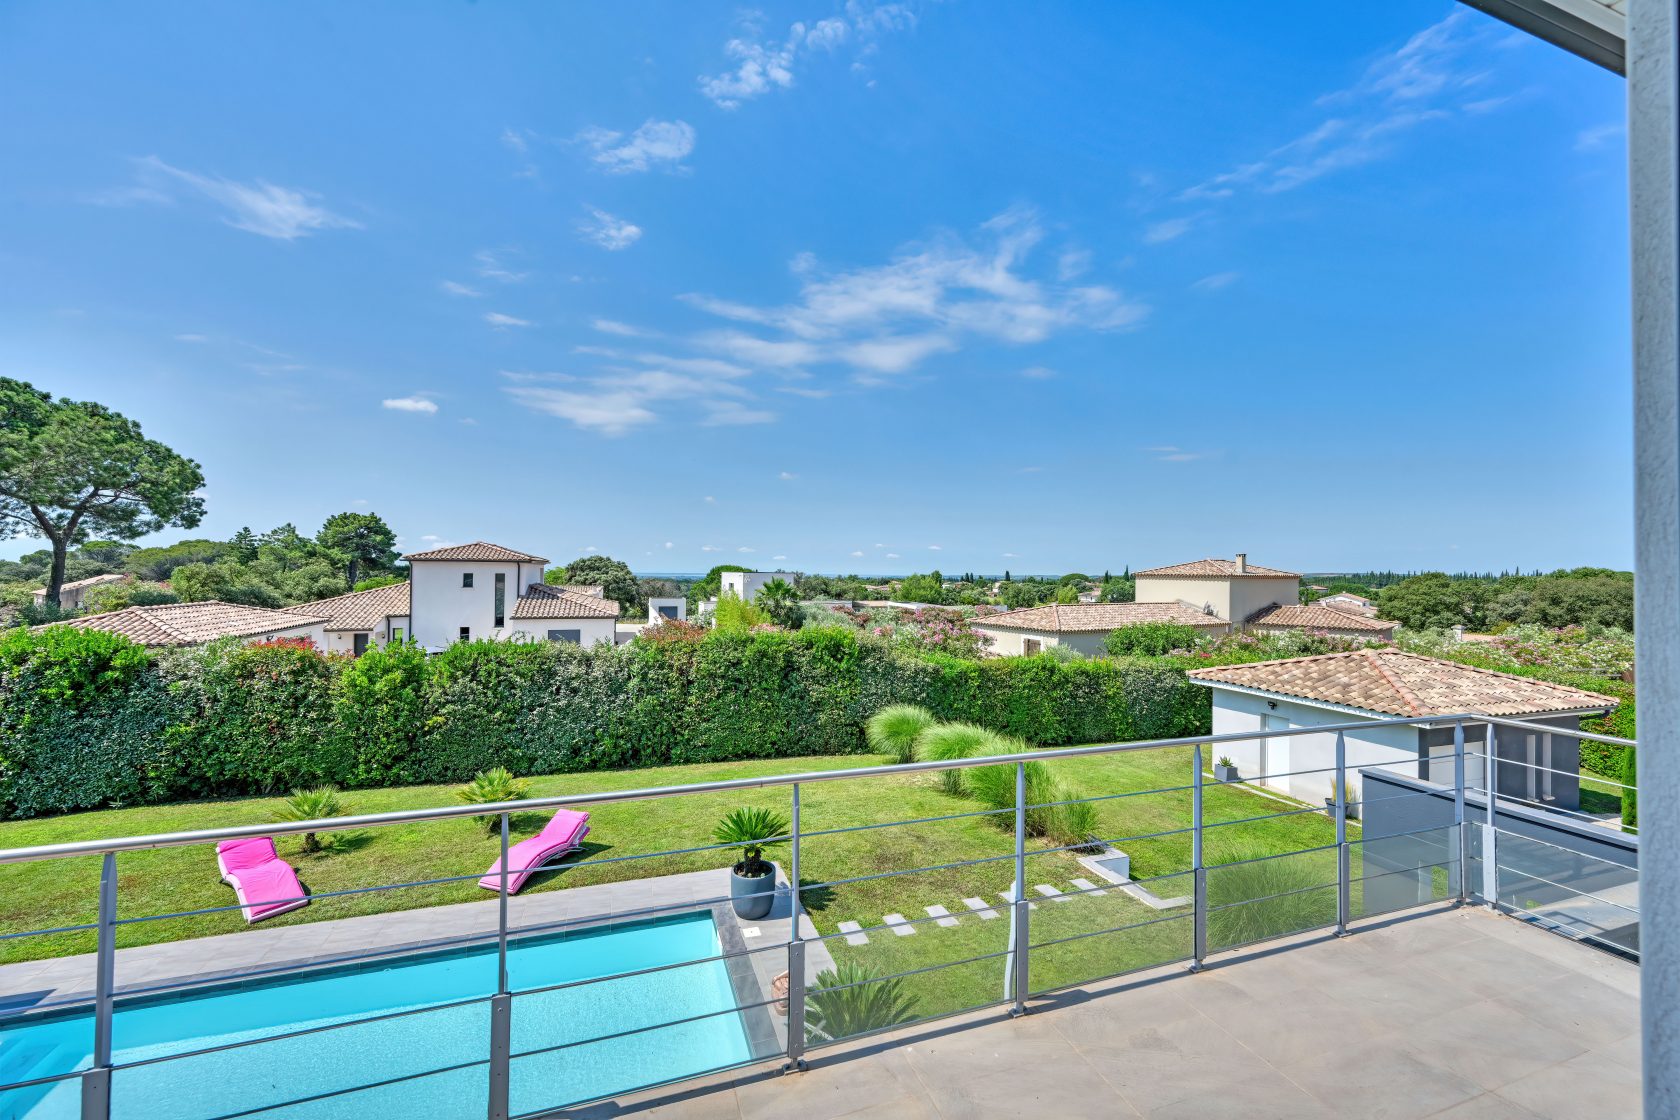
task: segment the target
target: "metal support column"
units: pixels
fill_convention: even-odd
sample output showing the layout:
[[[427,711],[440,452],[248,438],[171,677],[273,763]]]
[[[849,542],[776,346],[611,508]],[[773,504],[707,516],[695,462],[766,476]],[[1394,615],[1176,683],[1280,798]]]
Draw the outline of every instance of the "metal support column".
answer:
[[[1199,743],[1194,747],[1192,789],[1192,863],[1193,885],[1193,957],[1190,969],[1195,972],[1202,968],[1207,954],[1207,881],[1203,845],[1203,746]]]
[[[110,1113],[115,950],[117,898],[117,874],[115,853],[106,852],[103,856],[99,889],[95,997],[94,1044],[91,1067],[81,1078],[81,1120],[108,1120]]]
[[[1454,842],[1457,847],[1457,857],[1449,883],[1450,890],[1460,906],[1468,901],[1468,882],[1466,872],[1468,865],[1468,834],[1465,824],[1465,798],[1466,776],[1465,741],[1463,721],[1458,719],[1454,726]]]
[[[1350,849],[1347,837],[1347,807],[1346,753],[1345,734],[1337,731],[1335,743],[1335,781],[1334,806],[1337,871],[1337,899],[1336,936],[1346,936],[1351,915],[1351,868]]]
[[[798,782],[791,786],[791,846],[788,877],[788,890],[790,931],[788,940],[787,997],[788,1008],[786,1053],[788,1060],[784,1070],[802,1070],[807,1067],[803,1055],[805,1048],[805,954],[800,923],[801,915],[800,869],[801,843],[801,791]]]
[[[498,902],[498,988],[490,1003],[490,1028],[488,1105],[487,1114],[489,1120],[507,1120],[509,1113],[509,1093],[511,1030],[511,995],[508,966],[510,813],[500,813],[500,886]]]
[[[1025,893],[1026,789],[1025,763],[1016,763],[1015,848],[1015,884],[1012,916],[1012,957],[1013,1003],[1011,1016],[1025,1015],[1028,992],[1028,946],[1030,933],[1028,904]]]
[[[1486,802],[1482,830],[1482,861],[1481,892],[1484,902],[1491,908],[1498,909],[1497,826],[1498,763],[1496,726],[1490,722],[1487,726],[1486,755],[1484,773]]]

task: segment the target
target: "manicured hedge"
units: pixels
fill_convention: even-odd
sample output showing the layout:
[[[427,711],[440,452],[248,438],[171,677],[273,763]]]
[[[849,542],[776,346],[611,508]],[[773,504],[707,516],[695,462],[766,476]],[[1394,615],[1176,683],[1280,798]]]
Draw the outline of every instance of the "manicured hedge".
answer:
[[[412,646],[372,651],[357,661],[286,643],[149,651],[101,632],[57,627],[38,632],[13,631],[0,640],[0,815],[16,816],[219,795],[265,793],[325,782],[356,787],[464,780],[497,764],[522,774],[864,751],[863,721],[890,702],[919,703],[941,719],[973,722],[1044,746],[1207,733],[1210,695],[1171,665],[1125,659],[1064,662],[1045,657],[969,661],[942,655],[912,655],[837,628],[734,634],[588,650],[549,643],[463,643],[430,658]]]

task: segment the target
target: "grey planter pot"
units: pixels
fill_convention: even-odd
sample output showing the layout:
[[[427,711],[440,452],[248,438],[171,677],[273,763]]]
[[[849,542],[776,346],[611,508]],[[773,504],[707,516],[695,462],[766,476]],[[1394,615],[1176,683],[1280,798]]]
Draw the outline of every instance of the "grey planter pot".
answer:
[[[1216,780],[1223,783],[1232,783],[1240,781],[1236,765],[1225,765],[1215,764],[1214,771]]]
[[[768,874],[747,877],[732,869],[731,878],[731,899],[734,910],[738,917],[748,920],[760,920],[769,916],[773,908],[775,896],[776,875],[773,868]]]

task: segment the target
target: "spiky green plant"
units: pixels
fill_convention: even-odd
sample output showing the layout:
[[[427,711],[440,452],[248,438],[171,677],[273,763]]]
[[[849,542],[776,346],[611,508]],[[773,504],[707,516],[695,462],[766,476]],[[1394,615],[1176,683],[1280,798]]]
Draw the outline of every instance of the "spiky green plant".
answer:
[[[714,839],[720,844],[734,845],[741,849],[742,858],[736,869],[743,875],[754,876],[770,873],[771,868],[762,858],[763,849],[771,843],[783,842],[791,827],[791,821],[786,815],[769,808],[743,806],[730,811],[719,822],[714,831]]]
[[[1207,874],[1208,928],[1209,943],[1220,948],[1235,947],[1290,933],[1331,925],[1336,919],[1336,869],[1334,852],[1314,852],[1272,855],[1257,847],[1237,845],[1220,853],[1220,864],[1209,867]]]
[[[876,973],[853,961],[842,961],[833,969],[819,972],[805,1007],[807,1039],[814,1042],[839,1040],[913,1021],[916,1017],[917,999],[905,989],[903,978],[875,979]]]
[[[477,773],[472,780],[459,788],[457,792],[458,799],[468,804],[493,804],[527,799],[530,794],[530,787],[527,781],[514,775],[503,766]],[[497,813],[473,817],[487,835],[493,834],[499,830],[500,817]]]
[[[923,761],[944,761],[969,758],[979,755],[1003,753],[1000,737],[984,728],[972,724],[952,722],[933,725],[922,732],[915,741],[914,754]],[[964,769],[948,769],[940,772],[941,789],[950,794],[961,797],[968,789]]]
[[[292,823],[325,819],[343,815],[345,810],[337,787],[329,784],[317,787],[294,789],[273,815],[275,822]],[[303,850],[307,853],[314,853],[322,850],[322,845],[315,832],[306,832],[303,836]]]
[[[888,756],[891,763],[902,764],[914,761],[916,756],[916,743],[919,736],[938,721],[926,708],[908,704],[898,704],[882,708],[869,718],[865,726],[866,738],[871,750]]]

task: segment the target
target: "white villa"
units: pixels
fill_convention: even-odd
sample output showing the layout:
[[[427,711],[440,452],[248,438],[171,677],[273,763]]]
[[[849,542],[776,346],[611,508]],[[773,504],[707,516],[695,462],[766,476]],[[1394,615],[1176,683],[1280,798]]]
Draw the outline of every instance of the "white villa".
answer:
[[[252,642],[286,638],[308,640],[326,649],[324,629],[329,620],[326,616],[300,608],[278,610],[214,600],[129,607],[121,610],[78,617],[56,624],[117,634],[147,646],[190,646],[230,637]]]
[[[782,580],[792,585],[797,577],[794,573],[782,571],[754,571],[750,572],[720,572],[720,596],[732,594],[745,602],[752,602],[766,585],[776,580]],[[702,614],[715,612],[718,602],[717,598],[703,600],[698,606]]]
[[[1560,809],[1577,809],[1579,802],[1579,741],[1573,734],[1583,716],[1603,714],[1618,703],[1613,698],[1571,687],[1386,648],[1190,670],[1189,679],[1212,690],[1213,734],[1268,731],[1399,717],[1414,718],[1472,713],[1515,718],[1556,727],[1555,733],[1501,728],[1496,736],[1500,795]],[[1239,780],[1252,781],[1313,803],[1333,794],[1333,774],[1321,770],[1335,765],[1335,734],[1316,732],[1219,745],[1209,763],[1226,754],[1236,766]],[[1445,721],[1425,726],[1378,726],[1344,733],[1346,765],[1353,799],[1359,798],[1359,767],[1383,766],[1387,772],[1448,785],[1454,784],[1453,723]],[[1486,754],[1487,724],[1466,721],[1466,755]],[[1467,759],[1467,781],[1483,786],[1481,759]]]
[[[1361,615],[1365,617],[1375,617],[1377,613],[1375,601],[1351,592],[1344,591],[1322,597],[1314,601],[1316,604]]]
[[[1003,656],[1035,654],[1050,646],[1065,646],[1087,655],[1103,653],[1108,633],[1129,625],[1160,622],[1191,626],[1204,634],[1224,634],[1236,630],[1267,632],[1307,629],[1341,637],[1383,639],[1392,637],[1394,624],[1312,604],[1300,604],[1300,574],[1250,564],[1243,552],[1231,560],[1213,558],[1134,572],[1135,600],[1131,603],[1047,605],[1010,611],[972,621],[972,628],[990,638],[989,652]]]
[[[133,578],[127,574],[109,573],[63,583],[60,589],[59,606],[65,610],[77,610],[83,607],[86,593],[96,587],[129,582]],[[48,589],[44,587],[32,590],[35,605],[40,606],[46,602]]]

